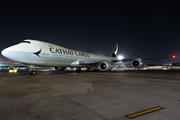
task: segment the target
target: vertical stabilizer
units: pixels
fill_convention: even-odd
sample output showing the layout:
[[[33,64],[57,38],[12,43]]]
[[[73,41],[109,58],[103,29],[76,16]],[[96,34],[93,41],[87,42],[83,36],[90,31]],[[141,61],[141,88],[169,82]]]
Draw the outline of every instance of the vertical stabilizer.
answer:
[[[112,52],[111,57],[117,57],[118,51],[118,44],[116,44],[115,47]]]

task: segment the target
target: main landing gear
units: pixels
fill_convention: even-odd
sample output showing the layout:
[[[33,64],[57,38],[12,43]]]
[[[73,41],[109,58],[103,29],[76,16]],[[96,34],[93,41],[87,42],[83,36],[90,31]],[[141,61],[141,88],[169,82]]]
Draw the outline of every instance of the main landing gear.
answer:
[[[29,71],[30,75],[36,75],[36,71],[35,70],[34,65],[30,65],[30,70]]]
[[[76,68],[76,71],[77,73],[82,72],[81,68]]]

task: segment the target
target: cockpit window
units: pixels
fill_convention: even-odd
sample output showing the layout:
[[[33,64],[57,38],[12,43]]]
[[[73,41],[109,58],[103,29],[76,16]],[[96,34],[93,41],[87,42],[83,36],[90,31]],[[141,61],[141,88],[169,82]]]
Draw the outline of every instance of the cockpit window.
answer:
[[[23,41],[20,43],[27,43],[31,44],[31,42],[29,41]]]

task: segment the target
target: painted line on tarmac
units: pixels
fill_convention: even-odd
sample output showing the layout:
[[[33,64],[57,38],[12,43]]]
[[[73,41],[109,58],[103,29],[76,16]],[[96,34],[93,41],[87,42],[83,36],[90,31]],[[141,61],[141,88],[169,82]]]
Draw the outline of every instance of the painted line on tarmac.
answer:
[[[150,113],[163,109],[165,108],[158,106],[156,107],[155,107],[148,109],[138,112],[131,114],[125,116],[125,117],[133,119],[133,118],[137,117]]]

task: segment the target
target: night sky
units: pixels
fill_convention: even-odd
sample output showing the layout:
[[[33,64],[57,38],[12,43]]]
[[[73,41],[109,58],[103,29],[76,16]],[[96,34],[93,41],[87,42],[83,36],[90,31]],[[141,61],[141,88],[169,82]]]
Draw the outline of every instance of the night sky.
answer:
[[[12,2],[6,3],[1,1],[0,14],[0,52],[5,48],[18,43],[26,39],[32,39],[44,41],[57,44],[61,46],[76,50],[105,55],[109,56],[117,42],[119,45],[119,55],[122,55],[126,57],[151,57],[164,56],[179,55],[180,49],[180,10],[179,3],[149,2],[151,1],[147,1],[131,2],[132,1],[124,2],[74,2],[36,2],[32,3],[32,1],[22,3]],[[161,63],[180,62],[180,55],[179,58],[175,60],[169,59],[153,60],[143,61],[146,63]],[[7,62],[7,60],[0,55],[0,62]]]

